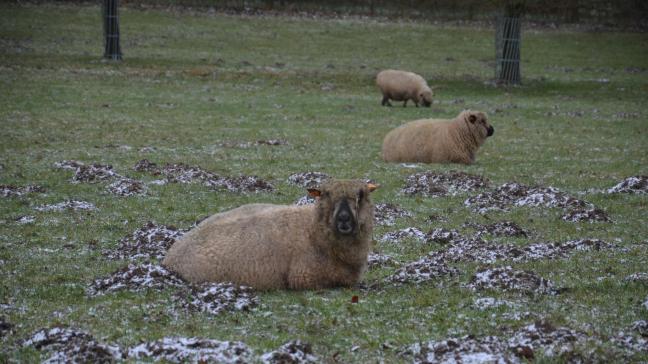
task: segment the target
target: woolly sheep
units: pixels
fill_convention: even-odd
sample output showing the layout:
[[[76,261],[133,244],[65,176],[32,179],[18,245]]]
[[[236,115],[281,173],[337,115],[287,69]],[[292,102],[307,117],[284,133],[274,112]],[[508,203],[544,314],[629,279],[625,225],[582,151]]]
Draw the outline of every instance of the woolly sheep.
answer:
[[[432,102],[433,92],[427,84],[427,82],[419,75],[411,72],[396,70],[386,70],[379,72],[376,78],[376,83],[380,89],[383,95],[382,106],[392,106],[389,100],[400,101],[404,101],[403,108],[411,98],[418,108],[420,102],[423,106],[430,107]]]
[[[388,162],[454,163],[471,164],[475,162],[475,154],[479,147],[485,142],[486,138],[493,135],[494,129],[490,124],[484,112],[466,110],[460,113],[456,118],[451,120],[437,119],[427,119],[412,121],[392,130],[385,136],[382,149],[382,158]]]
[[[315,205],[291,206],[264,204],[245,205],[227,212],[214,215],[202,222],[171,246],[162,264],[192,283],[209,282],[232,282],[262,290],[275,289],[315,289],[339,286],[350,286],[358,282],[366,267],[371,244],[374,214],[374,208],[369,195],[378,186],[354,180],[330,180],[318,188],[309,189],[309,195],[317,198]]]

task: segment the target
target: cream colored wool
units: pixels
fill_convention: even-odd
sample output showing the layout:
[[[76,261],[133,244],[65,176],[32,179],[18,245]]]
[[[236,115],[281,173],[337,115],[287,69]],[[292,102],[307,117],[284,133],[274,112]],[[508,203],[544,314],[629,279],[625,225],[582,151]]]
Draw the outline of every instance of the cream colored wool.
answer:
[[[477,150],[494,131],[487,118],[483,112],[466,110],[462,112],[454,119],[449,120],[443,119],[427,119],[412,121],[390,131],[384,138],[382,150],[382,156],[385,161],[390,162],[452,163],[470,164],[474,163]]]
[[[419,104],[429,107],[432,102],[433,92],[424,79],[419,75],[411,72],[396,70],[386,70],[379,72],[376,78],[376,83],[383,95],[382,106],[391,106],[389,100],[400,101],[404,101],[404,108],[408,100],[412,100],[418,108]]]
[[[345,180],[331,180],[315,191],[321,193],[314,205],[296,206],[261,204],[245,205],[230,211],[212,216],[190,231],[172,246],[162,264],[193,283],[208,282],[232,282],[262,290],[271,289],[314,289],[339,286],[350,286],[358,282],[365,270],[372,237],[374,209],[368,193],[376,187],[359,181]],[[336,219],[343,200],[356,224],[353,233],[342,235],[335,229]]]

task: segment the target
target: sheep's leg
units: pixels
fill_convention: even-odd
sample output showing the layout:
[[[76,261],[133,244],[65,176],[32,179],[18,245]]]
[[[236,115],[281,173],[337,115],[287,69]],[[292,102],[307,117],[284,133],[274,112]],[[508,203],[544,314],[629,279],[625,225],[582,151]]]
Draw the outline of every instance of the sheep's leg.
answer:
[[[391,107],[392,106],[390,102],[389,101],[389,97],[385,95],[386,96],[383,96],[382,102],[382,106],[387,106]]]
[[[406,107],[408,100],[409,99],[405,99],[403,105],[403,107]]]

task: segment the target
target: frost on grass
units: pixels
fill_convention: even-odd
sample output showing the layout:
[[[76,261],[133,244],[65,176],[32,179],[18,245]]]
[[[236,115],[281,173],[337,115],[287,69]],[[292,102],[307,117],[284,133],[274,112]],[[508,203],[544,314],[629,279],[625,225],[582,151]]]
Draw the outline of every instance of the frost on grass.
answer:
[[[191,286],[188,290],[180,291],[174,296],[179,306],[191,311],[208,313],[213,315],[217,315],[224,311],[247,311],[258,305],[258,298],[252,288],[244,286],[240,286],[230,283],[204,283],[199,285]]]
[[[408,227],[403,229],[386,233],[378,239],[380,242],[389,243],[398,243],[406,239],[413,239],[421,242],[426,240],[426,234],[422,232],[422,231],[415,227]]]
[[[389,203],[379,203],[375,205],[374,220],[377,225],[384,225],[391,226],[395,224],[395,219],[405,217],[412,217],[411,213],[397,205]]]
[[[449,230],[444,228],[435,228],[427,233],[425,236],[425,242],[432,242],[445,245],[446,244],[457,243],[466,239],[457,231],[453,229]]]
[[[393,274],[387,278],[387,282],[400,283],[421,283],[426,282],[447,276],[456,276],[459,272],[456,268],[450,267],[443,261],[432,258],[428,256],[407,264],[399,269]]]
[[[581,221],[591,215],[593,218],[600,219],[594,221],[610,221],[605,219],[609,219],[604,211],[595,208],[594,204],[581,200],[577,199],[553,187],[530,187],[513,182],[504,184],[493,191],[485,192],[469,198],[465,200],[464,205],[479,213],[483,214],[493,210],[498,211],[507,211],[513,206],[543,207],[546,208],[560,208],[570,211],[575,210],[576,212],[572,214],[575,221]],[[588,211],[590,210],[597,210],[583,216],[583,211]],[[567,218],[563,218],[567,221],[572,221]]]
[[[289,364],[312,363],[319,363],[320,359],[314,355],[311,345],[300,340],[293,340],[284,344],[276,350],[270,352],[264,353],[261,357],[262,362],[268,364]]]
[[[473,300],[473,305],[476,309],[480,311],[484,311],[489,309],[493,309],[501,307],[505,307],[509,308],[514,306],[514,304],[508,301],[499,299],[492,297],[481,297]]]
[[[133,261],[140,259],[144,259],[148,260],[155,259],[159,260],[163,259],[171,245],[185,233],[185,230],[181,230],[173,226],[162,225],[158,225],[153,222],[149,222],[137,229],[132,233],[119,240],[119,244],[115,250],[107,250],[102,253],[110,259],[126,259]]]
[[[629,282],[637,282],[644,283],[648,284],[648,272],[636,272],[624,278],[624,281]]]
[[[64,201],[56,204],[48,204],[39,206],[34,208],[35,210],[44,212],[51,211],[62,211],[71,210],[75,211],[86,210],[96,210],[96,207],[91,203],[83,201],[73,200]]]
[[[254,357],[252,352],[248,346],[240,342],[221,341],[209,339],[197,338],[167,337],[159,340],[140,344],[129,349],[128,356],[133,359],[138,360],[164,361],[176,363],[205,363],[209,362],[220,363],[247,363],[252,361]]]
[[[454,171],[442,173],[438,173],[433,171],[427,171],[414,174],[407,177],[405,187],[400,191],[404,194],[410,196],[416,195],[437,197],[450,195],[453,196],[462,193],[473,191],[477,189],[486,188],[489,184],[488,180],[483,177],[470,174],[463,172]]]
[[[479,338],[472,336],[466,336],[459,338],[452,338],[436,341],[432,341],[411,345],[404,350],[401,354],[405,356],[411,356],[414,363],[490,363],[494,364],[521,363],[521,361],[512,353],[508,349],[506,342],[498,337],[492,336],[488,336]]]
[[[142,181],[132,179],[128,178],[120,178],[108,186],[107,190],[111,193],[118,196],[128,197],[129,196],[142,195],[146,194],[146,187]]]
[[[155,175],[163,175],[168,183],[199,183],[216,190],[224,189],[235,193],[258,192],[271,192],[275,190],[274,186],[268,182],[255,176],[249,176],[243,175],[234,177],[222,176],[213,172],[208,171],[196,166],[190,166],[182,163],[176,164],[167,164],[160,168],[154,163],[145,159],[139,161],[134,167],[135,171],[146,172]]]
[[[616,185],[608,189],[606,192],[610,194],[615,193],[625,193],[644,194],[648,193],[648,176],[639,175],[637,176],[632,176],[625,179]]]
[[[169,287],[176,288],[184,287],[186,284],[181,278],[174,273],[159,265],[147,263],[148,264],[138,265],[130,264],[126,267],[120,269],[106,277],[97,279],[93,281],[86,291],[89,296],[96,296],[118,291],[125,290],[136,292],[148,289],[164,289]]]
[[[330,178],[330,176],[324,173],[320,172],[303,172],[301,173],[296,173],[289,176],[287,180],[289,184],[291,184],[302,187],[307,188],[311,188],[320,186],[324,182]]]
[[[518,291],[528,293],[548,294],[555,295],[558,291],[552,282],[529,271],[515,270],[509,266],[496,268],[487,268],[479,270],[471,279],[467,286],[472,289],[476,290],[495,289],[505,291]]]
[[[122,351],[119,347],[100,343],[95,340],[93,336],[85,332],[67,328],[53,327],[55,328],[41,329],[37,331],[28,339],[22,343],[22,347],[33,347],[38,350],[47,351],[51,356],[42,363],[109,363],[124,358]]]
[[[304,196],[303,196],[296,201],[295,204],[295,205],[299,206],[313,204],[316,202],[316,199],[308,195]]]
[[[29,215],[25,215],[17,218],[15,220],[16,223],[21,225],[34,223],[36,220],[35,216]]]
[[[463,225],[466,227],[470,227],[476,230],[475,236],[490,235],[502,237],[528,237],[528,232],[524,229],[519,226],[515,223],[511,221],[501,221],[492,224],[486,225],[475,223],[467,223]]]
[[[377,253],[368,253],[368,266],[371,268],[375,267],[390,266],[396,266],[400,264],[392,257],[393,256]]]
[[[0,197],[17,197],[25,195],[31,193],[43,193],[46,191],[43,187],[36,185],[29,185],[22,187],[17,186],[13,185],[6,185],[2,184],[0,187]]]

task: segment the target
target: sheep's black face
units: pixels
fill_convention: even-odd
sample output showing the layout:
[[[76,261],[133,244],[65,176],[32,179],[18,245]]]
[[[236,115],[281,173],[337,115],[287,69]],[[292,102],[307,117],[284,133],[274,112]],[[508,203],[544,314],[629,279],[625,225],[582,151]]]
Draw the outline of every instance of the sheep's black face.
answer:
[[[341,237],[354,237],[371,225],[373,218],[373,205],[369,197],[370,193],[378,187],[376,185],[356,180],[333,180],[326,183],[320,188],[315,188],[309,189],[309,194],[318,199],[316,204],[318,212],[318,219],[327,225],[336,236]]]

